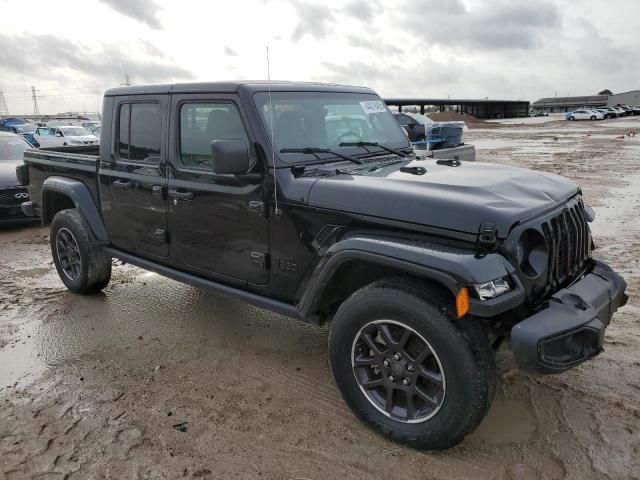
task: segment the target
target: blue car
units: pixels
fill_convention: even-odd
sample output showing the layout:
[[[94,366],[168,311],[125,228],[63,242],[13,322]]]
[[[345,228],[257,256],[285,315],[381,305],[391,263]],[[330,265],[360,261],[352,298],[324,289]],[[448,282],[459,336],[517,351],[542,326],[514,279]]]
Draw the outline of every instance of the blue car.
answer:
[[[37,127],[33,124],[22,124],[20,125],[14,125],[9,127],[7,131],[17,134],[21,136],[30,144],[34,147],[39,148],[40,146],[34,135]]]

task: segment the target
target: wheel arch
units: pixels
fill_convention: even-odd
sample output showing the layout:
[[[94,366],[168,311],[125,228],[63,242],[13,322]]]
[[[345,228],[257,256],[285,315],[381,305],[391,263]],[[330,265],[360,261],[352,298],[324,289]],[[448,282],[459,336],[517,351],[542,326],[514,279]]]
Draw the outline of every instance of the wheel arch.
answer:
[[[43,183],[41,195],[42,209],[42,221],[45,225],[51,222],[57,212],[70,208],[77,208],[81,216],[88,226],[94,238],[101,244],[109,244],[109,238],[108,234],[99,211],[87,185],[80,181],[62,177],[53,176],[47,178]]]
[[[479,283],[501,277],[513,270],[502,256],[495,254],[488,254],[481,258],[477,257],[473,251],[431,243],[420,243],[394,238],[356,236],[341,241],[333,245],[325,252],[299,293],[298,307],[303,317],[319,315],[325,318],[330,317],[340,303],[358,289],[370,283],[383,278],[403,276],[419,281],[444,294],[453,301],[456,295],[463,286]]]

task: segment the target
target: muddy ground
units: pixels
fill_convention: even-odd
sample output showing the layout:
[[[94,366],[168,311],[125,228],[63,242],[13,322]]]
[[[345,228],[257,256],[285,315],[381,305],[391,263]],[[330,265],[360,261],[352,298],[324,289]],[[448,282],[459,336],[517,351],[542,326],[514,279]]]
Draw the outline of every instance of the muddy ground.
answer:
[[[47,244],[48,230],[40,227],[0,230],[0,479],[172,478],[311,479],[341,478],[419,479],[484,478],[513,479],[640,479],[640,256],[640,174],[640,136],[618,138],[630,131],[640,131],[640,118],[598,122],[558,122],[485,126],[467,131],[465,140],[477,146],[479,160],[514,164],[562,174],[579,181],[598,216],[594,231],[599,254],[625,275],[629,284],[630,303],[617,314],[606,335],[605,352],[590,362],[558,376],[534,377],[513,369],[507,352],[499,353],[499,386],[495,403],[478,430],[457,447],[444,453],[419,452],[384,440],[357,421],[344,404],[334,384],[327,361],[327,330],[309,326],[127,266],[116,266],[110,286],[101,294],[83,298],[65,290],[55,274]]]

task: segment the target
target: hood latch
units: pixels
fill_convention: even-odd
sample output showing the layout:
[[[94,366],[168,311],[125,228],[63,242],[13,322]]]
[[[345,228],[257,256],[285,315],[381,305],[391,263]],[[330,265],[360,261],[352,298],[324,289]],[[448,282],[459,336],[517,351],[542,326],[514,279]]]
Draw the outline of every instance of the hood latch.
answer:
[[[495,223],[491,222],[483,222],[480,227],[480,231],[478,237],[478,242],[479,246],[489,249],[493,249],[497,242],[497,231]]]

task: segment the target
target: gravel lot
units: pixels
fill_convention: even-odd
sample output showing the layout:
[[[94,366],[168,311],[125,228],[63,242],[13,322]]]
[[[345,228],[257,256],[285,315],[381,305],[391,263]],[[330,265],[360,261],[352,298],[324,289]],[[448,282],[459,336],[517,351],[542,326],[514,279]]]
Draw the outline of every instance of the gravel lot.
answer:
[[[335,387],[327,361],[327,330],[305,325],[234,301],[189,287],[130,266],[116,266],[112,282],[103,294],[82,298],[66,291],[57,277],[49,253],[47,228],[0,229],[0,479],[43,478],[49,479],[128,478],[405,479],[497,478],[502,479],[640,479],[640,255],[640,173],[640,136],[625,136],[629,131],[640,132],[640,117],[602,122],[562,122],[476,125],[465,133],[465,142],[476,144],[479,160],[519,165],[561,174],[579,181],[598,215],[594,228],[598,254],[624,274],[628,282],[630,299],[607,331],[604,354],[574,370],[554,377],[533,377],[513,369],[507,352],[499,352],[499,385],[496,401],[480,428],[455,449],[442,453],[419,452],[391,443],[368,430],[350,413]]]

